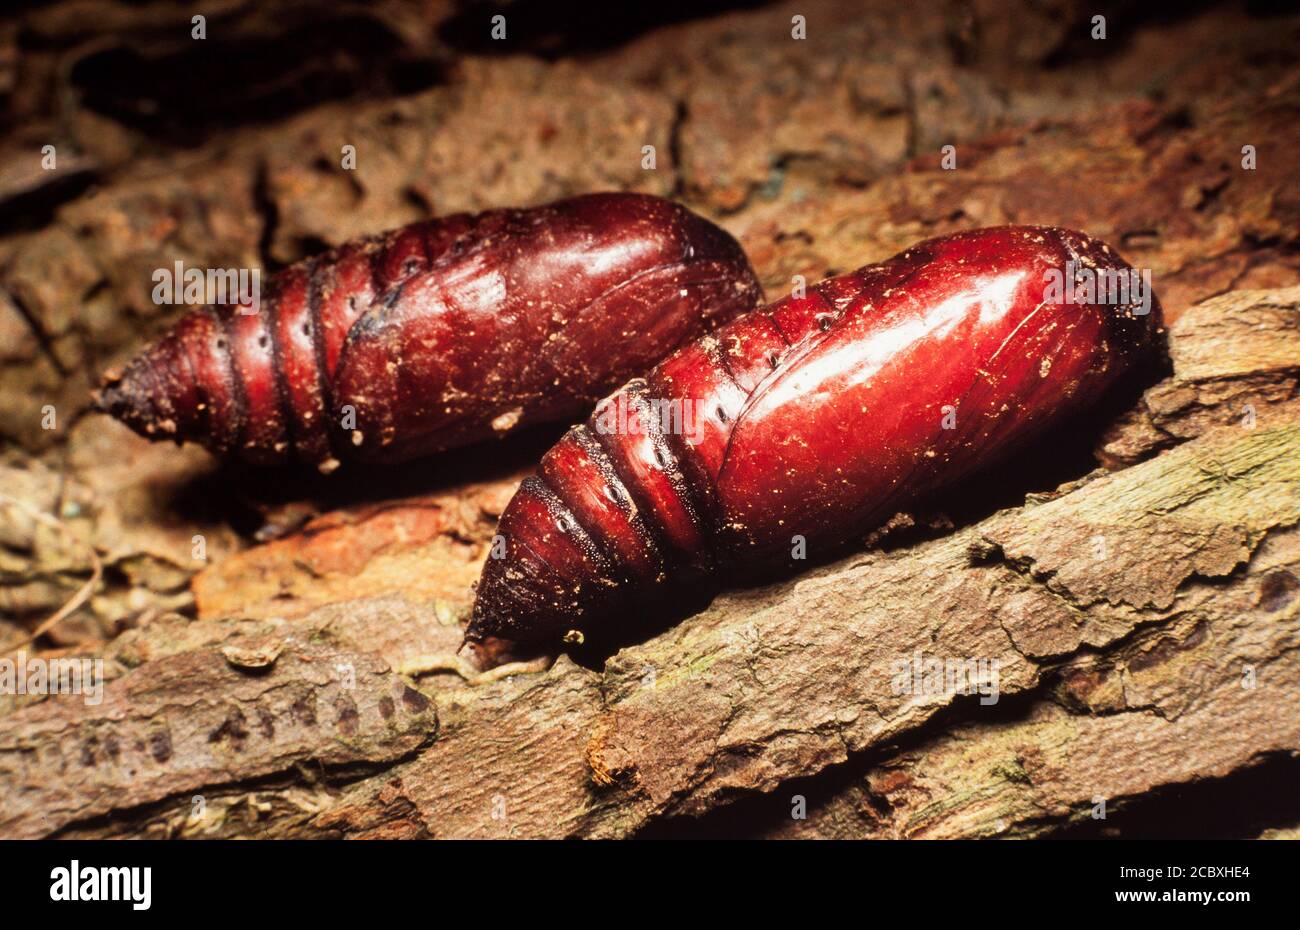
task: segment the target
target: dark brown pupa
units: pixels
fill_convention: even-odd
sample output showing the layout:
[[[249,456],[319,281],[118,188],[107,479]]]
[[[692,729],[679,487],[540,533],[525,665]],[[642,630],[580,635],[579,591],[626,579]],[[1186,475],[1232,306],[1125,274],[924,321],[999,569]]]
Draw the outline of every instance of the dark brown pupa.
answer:
[[[762,291],[740,247],[728,233],[673,202],[646,195],[611,193],[581,196],[540,207],[448,216],[351,243],[285,269],[268,280],[257,313],[226,306],[195,309],[118,373],[107,376],[95,403],[148,438],[200,442],[214,453],[265,465],[301,460],[329,471],[348,458],[384,462],[405,460],[507,432],[521,425],[578,416],[628,376],[646,370],[672,349],[759,303]]]

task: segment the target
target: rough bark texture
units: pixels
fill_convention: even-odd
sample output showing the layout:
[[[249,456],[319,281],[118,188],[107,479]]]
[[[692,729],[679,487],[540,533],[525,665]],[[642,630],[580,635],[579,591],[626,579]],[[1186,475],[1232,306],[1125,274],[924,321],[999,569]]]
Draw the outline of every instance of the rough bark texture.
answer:
[[[1114,472],[1098,472],[927,542],[855,555],[772,587],[728,594],[667,632],[616,653],[599,673],[562,658],[549,672],[471,687],[449,673],[409,681],[391,669],[456,648],[457,618],[402,597],[360,599],[322,607],[295,619],[162,620],[117,638],[105,653],[112,677],[103,704],[89,708],[75,695],[34,701],[0,719],[0,830],[9,835],[628,836],[667,822],[673,830],[724,828],[729,804],[741,798],[751,830],[775,835],[862,836],[1036,835],[1088,820],[1101,798],[1115,809],[1158,788],[1226,777],[1300,750],[1300,627],[1300,405],[1293,389],[1300,366],[1300,288],[1217,297],[1186,314],[1171,330],[1175,372],[1147,392],[1130,419],[1132,435],[1111,435],[1144,460]],[[916,657],[997,662],[997,697],[899,685],[898,663]],[[1160,453],[1138,415],[1173,393],[1189,398],[1175,447]],[[1253,413],[1243,414],[1232,382],[1254,385]],[[800,797],[813,799],[806,819],[790,818]],[[1210,342],[1222,349],[1215,367],[1203,364]]]
[[[1228,7],[1156,10],[1132,4],[942,2],[923,17],[889,2],[720,5],[687,21],[617,24],[576,1],[562,24],[550,4],[510,4],[510,41],[492,42],[480,4],[216,3],[208,13],[208,40],[193,42],[185,4],[66,0],[0,14],[0,648],[9,651],[66,603],[75,607],[27,649],[31,655],[104,658],[104,702],[0,693],[0,835],[369,836],[927,836],[1151,834],[1295,835],[1296,668],[1300,279],[1300,18]],[[454,210],[526,205],[610,187],[673,196],[738,236],[771,295],[890,255],[922,237],[1004,221],[1074,226],[1109,242],[1151,275],[1172,325],[1173,374],[1093,425],[1101,471],[1066,438],[910,517],[855,552],[769,587],[736,591],[610,657],[561,658],[551,672],[472,687],[456,673],[400,674],[453,651],[500,508],[559,431],[546,430],[412,466],[321,476],[217,466],[200,451],[152,446],[86,409],[89,385],[183,310],[152,303],[153,270],[174,265],[273,268],[350,238]],[[920,657],[998,663],[998,703],[951,693],[897,693],[897,664]],[[1094,13],[1108,15],[1107,41],[1089,38]],[[341,146],[357,146],[357,170],[339,168]],[[807,17],[808,39],[789,38],[794,14]],[[58,170],[41,167],[44,144],[57,146]],[[946,144],[956,145],[957,170],[939,166]]]

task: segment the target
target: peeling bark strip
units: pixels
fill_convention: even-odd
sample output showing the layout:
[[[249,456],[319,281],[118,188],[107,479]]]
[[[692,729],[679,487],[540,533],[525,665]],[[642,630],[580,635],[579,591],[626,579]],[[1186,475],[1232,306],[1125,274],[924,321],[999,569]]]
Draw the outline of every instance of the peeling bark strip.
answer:
[[[1100,451],[1102,460],[1112,467],[1130,464],[1156,451],[1193,437],[1214,425],[1236,423],[1249,427],[1252,422],[1266,418],[1266,409],[1300,396],[1300,316],[1294,310],[1300,299],[1300,287],[1270,291],[1232,293],[1211,299],[1193,309],[1178,324],[1179,338],[1170,341],[1175,376],[1148,391],[1139,405],[1116,423]]]
[[[0,739],[0,835],[18,837],[47,836],[77,822],[140,806],[170,801],[185,816],[202,817],[203,804],[195,799],[212,786],[289,771],[300,765],[334,767],[392,762],[420,747],[437,731],[437,712],[428,698],[391,674],[378,657],[323,648],[287,639],[238,653],[210,648],[178,653],[144,665],[106,686],[103,704],[90,708],[62,695],[9,716]],[[250,668],[240,655],[254,653],[266,657],[281,649],[271,668]]]
[[[432,611],[396,598],[342,602],[293,620],[161,621],[120,639],[106,657],[132,670],[106,684],[104,703],[93,711],[55,698],[0,717],[0,833],[7,835],[405,836],[627,836],[673,816],[712,814],[742,797],[757,808],[745,830],[776,835],[905,836],[1038,835],[1088,817],[1097,795],[1116,807],[1155,788],[1239,773],[1271,756],[1300,753],[1300,659],[1300,401],[1291,399],[1300,343],[1287,337],[1300,317],[1300,290],[1240,293],[1193,308],[1171,328],[1176,372],[1143,400],[1184,393],[1197,416],[1178,419],[1177,446],[1116,472],[1097,474],[938,540],[887,553],[870,551],[780,585],[727,595],[672,630],[614,656],[601,674],[562,660],[549,672],[470,689],[454,677],[425,679],[428,708],[388,670],[411,654],[439,651],[456,636]],[[897,662],[924,657],[997,660],[999,704],[953,693],[895,693]],[[1240,383],[1267,400],[1248,427],[1234,408]],[[1145,425],[1130,417],[1109,439],[1137,450]],[[343,655],[356,664],[357,691],[345,694],[332,670]],[[807,821],[790,821],[793,779],[811,796]],[[312,761],[353,770],[346,784],[313,776]],[[205,817],[191,815],[189,798],[200,793],[212,801]],[[262,732],[260,709],[270,710],[276,736]],[[301,701],[315,708],[313,725],[294,712]]]

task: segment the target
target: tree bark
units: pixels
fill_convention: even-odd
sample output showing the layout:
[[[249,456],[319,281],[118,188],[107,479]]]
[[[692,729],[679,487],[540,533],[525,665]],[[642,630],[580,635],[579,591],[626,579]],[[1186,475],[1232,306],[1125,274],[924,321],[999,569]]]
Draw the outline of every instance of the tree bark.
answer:
[[[1212,811],[1249,799],[1217,828],[1231,835],[1294,835],[1295,707],[1285,690],[1295,612],[1296,283],[1300,283],[1300,81],[1292,15],[1240,6],[1131,7],[1098,43],[1080,5],[943,0],[921,15],[890,0],[795,0],[743,9],[721,3],[679,21],[654,3],[571,23],[544,4],[508,4],[509,41],[489,39],[480,3],[221,0],[205,10],[207,39],[192,39],[192,9],[132,0],[59,0],[0,9],[0,647],[2,660],[35,634],[39,658],[102,659],[108,682],[101,702],[0,691],[0,836],[592,836],[669,835],[818,836],[1149,835],[1182,820],[1209,832]],[[733,591],[602,663],[562,658],[551,672],[472,686],[452,654],[499,511],[561,427],[395,469],[342,468],[334,477],[220,466],[199,449],[152,445],[86,408],[91,385],[186,309],[154,303],[152,273],[174,265],[276,269],[348,239],[454,211],[528,205],[604,188],[673,196],[737,236],[771,295],[890,256],[926,237],[1000,222],[1069,225],[1106,241],[1151,275],[1173,328],[1174,374],[1113,417],[1092,461],[1082,441],[1043,447],[874,534],[854,555],[763,588]],[[916,659],[997,674],[998,702],[905,684]],[[789,36],[793,16],[806,20],[806,40]]]
[[[1197,305],[1170,328],[1173,374],[1152,388],[1107,432],[1100,455],[1112,465],[955,530],[910,544],[871,548],[785,582],[728,594],[649,641],[620,650],[598,673],[562,656],[549,671],[473,686],[451,671],[409,678],[395,671],[422,657],[454,651],[462,612],[397,595],[340,601],[295,617],[162,618],[118,637],[100,651],[110,681],[98,706],[75,695],[21,699],[0,721],[0,834],[8,836],[178,836],[619,837],[665,831],[785,836],[1035,836],[1078,827],[1161,789],[1233,778],[1300,752],[1300,530],[1300,332],[1300,289],[1235,292]],[[996,690],[925,686],[927,660],[996,671]]]

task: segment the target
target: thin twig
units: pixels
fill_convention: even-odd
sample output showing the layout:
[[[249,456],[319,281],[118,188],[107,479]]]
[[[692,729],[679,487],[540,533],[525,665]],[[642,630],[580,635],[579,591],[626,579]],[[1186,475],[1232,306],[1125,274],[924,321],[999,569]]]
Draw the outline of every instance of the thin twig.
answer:
[[[32,632],[5,648],[1,654],[7,655],[27,646],[85,604],[102,578],[102,564],[93,546],[73,534],[63,522],[23,501],[0,491],[0,504],[16,508],[37,521],[51,528],[88,552],[92,563],[92,573],[89,579],[53,614],[37,626]]]

